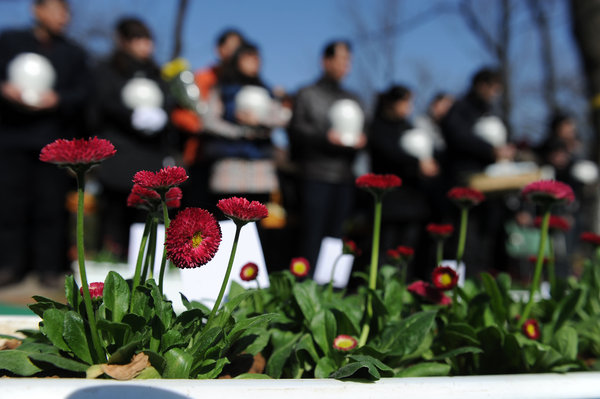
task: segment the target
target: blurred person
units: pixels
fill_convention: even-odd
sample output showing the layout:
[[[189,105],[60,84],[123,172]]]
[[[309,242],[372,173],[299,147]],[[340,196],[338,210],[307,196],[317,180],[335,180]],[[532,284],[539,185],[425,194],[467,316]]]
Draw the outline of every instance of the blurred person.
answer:
[[[64,169],[38,161],[41,147],[59,138],[71,138],[81,133],[82,112],[89,93],[89,69],[87,65],[87,56],[83,49],[64,35],[71,16],[69,5],[66,0],[35,0],[32,5],[33,27],[3,32],[0,36],[0,166],[4,172],[0,178],[0,182],[6,195],[1,196],[0,207],[0,286],[18,282],[30,271],[35,272],[46,286],[60,286],[63,274],[68,270],[65,196],[71,180]],[[24,89],[11,80],[7,70],[15,58],[25,53],[33,53],[43,56],[50,64],[55,77],[52,87],[41,92],[35,101],[28,98]]]
[[[200,114],[186,109],[176,109],[173,113],[173,124],[185,132],[183,147],[183,163],[187,170],[190,177],[182,186],[184,192],[183,203],[188,206],[214,207],[209,191],[209,180],[212,163],[211,156],[205,152],[211,138],[210,134],[205,134],[204,123]],[[241,32],[233,28],[227,28],[218,35],[215,45],[215,52],[218,60],[213,64],[194,73],[194,80],[200,92],[200,100],[204,103],[208,102],[211,92],[218,84],[224,68],[238,48],[245,40]]]
[[[442,132],[447,146],[446,169],[448,169],[450,186],[468,186],[470,177],[474,174],[483,172],[485,167],[496,162],[513,160],[516,152],[515,148],[511,143],[495,146],[478,135],[476,131],[477,124],[482,118],[492,116],[495,103],[502,93],[502,85],[499,71],[489,68],[482,68],[474,74],[469,88],[466,94],[455,102],[441,122]],[[503,196],[488,195],[485,201],[470,212],[467,240],[467,248],[474,248],[465,252],[464,260],[468,276],[475,276],[482,271],[506,270],[507,256],[505,249],[506,234],[504,230],[504,223],[509,217]],[[449,205],[448,209],[452,211],[448,218],[453,219],[458,226],[458,214],[456,207]],[[454,241],[458,238],[452,237]]]
[[[394,174],[402,178],[402,188],[387,193],[382,209],[381,250],[383,254],[388,249],[403,245],[417,249],[413,263],[415,270],[408,275],[417,273],[420,277],[426,277],[426,270],[434,267],[427,255],[435,251],[428,251],[431,241],[425,231],[426,223],[431,220],[432,211],[425,188],[433,185],[440,173],[440,168],[435,158],[412,152],[401,144],[402,138],[409,134],[429,134],[422,131],[417,133],[409,119],[413,109],[413,94],[407,87],[395,85],[378,95],[374,118],[369,129],[369,153],[371,157],[372,171],[378,174]],[[433,148],[433,139],[430,144]]]
[[[157,171],[168,164],[172,164],[168,130],[168,116],[169,98],[158,67],[153,59],[154,43],[151,32],[147,25],[139,19],[126,17],[119,20],[115,25],[116,43],[112,54],[98,65],[94,74],[95,90],[94,112],[99,135],[111,141],[117,149],[117,155],[103,163],[97,170],[97,177],[102,186],[101,201],[101,236],[103,247],[121,260],[126,259],[129,240],[129,231],[131,223],[144,221],[144,215],[139,215],[137,210],[127,207],[127,197],[133,185],[132,180],[135,173],[140,170]],[[155,94],[153,98],[135,98],[136,85],[141,83],[152,89]],[[133,99],[126,93],[134,93]]]
[[[210,188],[216,199],[228,195],[238,195],[263,202],[267,201],[271,192],[278,188],[273,155],[274,148],[271,139],[272,129],[277,126],[286,125],[290,113],[285,112],[280,103],[274,100],[271,92],[261,77],[261,59],[258,47],[250,43],[246,42],[239,46],[235,53],[224,67],[220,76],[218,85],[214,87],[209,97],[209,111],[204,120],[206,131],[212,136],[206,151],[213,159],[210,180]],[[238,95],[249,88],[253,90],[257,89],[264,94],[263,99],[269,110],[263,115],[258,114],[256,110],[240,108]]]
[[[297,93],[288,130],[290,141],[292,160],[297,163],[301,178],[300,251],[313,265],[316,261],[322,239],[327,236],[342,238],[344,223],[351,213],[354,198],[354,179],[352,167],[356,155],[366,144],[366,135],[361,133],[354,145],[344,145],[341,133],[333,129],[328,112],[337,100],[350,99],[360,103],[357,97],[342,86],[342,82],[349,72],[351,65],[351,45],[345,41],[334,41],[327,44],[322,53],[321,63],[323,72],[321,77],[313,84],[303,88]]]

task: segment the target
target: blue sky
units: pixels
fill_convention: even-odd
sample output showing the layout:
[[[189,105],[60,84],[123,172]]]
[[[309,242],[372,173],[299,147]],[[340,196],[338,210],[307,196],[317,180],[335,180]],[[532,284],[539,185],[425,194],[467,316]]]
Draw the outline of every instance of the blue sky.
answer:
[[[382,0],[305,0],[301,1],[263,0],[191,0],[185,24],[183,56],[188,59],[194,69],[209,65],[214,59],[213,47],[216,35],[225,27],[236,27],[260,47],[263,60],[263,77],[270,85],[280,85],[292,92],[315,79],[319,72],[319,55],[324,43],[332,38],[349,38],[355,42],[355,66],[346,83],[368,102],[372,97],[372,92],[365,90],[365,72],[376,76],[374,89],[382,89],[393,82],[405,83],[414,89],[418,111],[435,91],[443,90],[458,94],[465,89],[472,73],[480,66],[490,64],[492,59],[469,30],[456,12],[447,12],[426,20],[410,30],[397,34],[394,47],[395,67],[392,76],[377,74],[376,60],[367,60],[364,48],[373,42],[357,40],[355,25],[351,20],[349,9],[354,8],[364,19],[371,30],[376,30],[380,23],[377,17],[386,1]],[[105,54],[111,47],[110,28],[120,16],[133,15],[143,18],[156,34],[156,58],[159,63],[166,62],[170,54],[176,0],[129,0],[125,2],[117,0],[71,0],[73,19],[69,34],[97,55]],[[538,85],[540,79],[537,40],[526,12],[521,12],[512,27],[517,31],[510,56],[516,60],[514,80],[519,87]],[[553,40],[560,73],[566,75],[579,75],[579,59],[573,45],[565,2],[558,0],[552,14]],[[539,136],[542,130],[533,131],[527,126],[539,126],[545,116],[535,95],[518,95],[519,106],[515,116],[522,127],[521,135]],[[26,25],[30,22],[29,0],[1,0],[0,5],[0,29]],[[448,8],[456,5],[456,0],[406,0],[400,2],[395,17],[399,26],[430,8],[444,3]],[[479,0],[478,5],[485,5],[482,12],[497,6],[498,0]],[[564,103],[573,104],[572,100],[566,99]],[[517,2],[519,8],[525,2]]]

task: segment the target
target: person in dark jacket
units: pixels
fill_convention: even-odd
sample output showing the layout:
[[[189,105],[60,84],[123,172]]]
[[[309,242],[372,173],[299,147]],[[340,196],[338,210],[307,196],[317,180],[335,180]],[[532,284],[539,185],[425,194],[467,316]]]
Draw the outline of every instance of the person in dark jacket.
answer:
[[[150,30],[142,21],[136,18],[123,18],[116,25],[117,46],[113,53],[96,68],[94,81],[96,82],[94,111],[99,135],[111,141],[118,151],[116,156],[108,160],[98,167],[97,176],[102,186],[102,218],[101,235],[104,248],[120,258],[126,259],[130,224],[142,220],[135,209],[127,208],[126,199],[133,185],[132,180],[135,173],[141,170],[156,171],[174,162],[169,157],[168,119],[166,110],[169,104],[166,88],[160,77],[160,71],[152,58],[154,45]],[[141,84],[153,89],[155,98],[137,98],[126,93],[136,93],[131,88],[136,84]]]
[[[0,182],[4,195],[0,196],[0,286],[19,281],[28,272],[33,271],[41,277],[45,285],[57,284],[62,274],[68,270],[65,198],[70,179],[66,172],[53,165],[39,161],[39,154],[42,147],[59,138],[70,139],[81,133],[81,117],[85,102],[89,94],[89,70],[87,64],[87,56],[83,49],[63,35],[70,20],[69,6],[65,0],[35,0],[32,8],[35,22],[32,28],[4,31],[0,37],[0,165],[2,171]],[[55,74],[54,85],[40,94],[36,101],[27,100],[22,87],[11,80],[7,71],[14,59],[25,53],[33,53],[43,56],[50,64]]]
[[[340,132],[334,130],[328,115],[329,110],[337,100],[350,99],[359,102],[356,96],[342,87],[341,82],[350,70],[351,58],[350,44],[343,41],[334,41],[325,46],[322,56],[323,75],[317,82],[300,90],[297,94],[288,131],[290,138],[292,160],[298,164],[302,180],[301,197],[301,254],[314,264],[316,260],[322,239],[326,236],[341,237],[344,223],[352,210],[354,188],[352,166],[356,153],[366,145],[366,136],[362,132],[352,146],[343,144]]]
[[[374,118],[369,129],[369,153],[371,157],[372,171],[378,174],[395,174],[402,179],[402,187],[386,194],[382,211],[381,249],[384,254],[386,250],[402,245],[416,249],[416,256],[414,260],[415,272],[424,277],[426,269],[431,269],[434,265],[428,263],[428,238],[425,234],[425,226],[431,217],[432,211],[425,188],[433,185],[440,172],[438,163],[434,156],[434,143],[432,139],[429,148],[423,148],[423,153],[413,152],[402,145],[402,138],[409,134],[428,134],[424,131],[417,132],[409,120],[413,108],[411,91],[404,86],[394,85],[378,96]]]
[[[495,146],[477,134],[475,127],[480,118],[492,115],[494,102],[501,95],[502,87],[499,71],[488,68],[483,68],[474,74],[468,93],[455,103],[441,122],[442,132],[447,145],[445,170],[449,173],[448,189],[454,186],[468,186],[470,177],[474,174],[483,172],[485,167],[497,161],[513,159],[516,151],[514,145],[508,143]],[[506,260],[504,223],[509,216],[502,196],[488,195],[484,203],[474,208],[470,213],[467,240],[467,248],[464,258],[467,274],[474,277],[482,271],[506,270]],[[458,226],[458,212],[455,206],[448,206],[452,214],[447,216]],[[451,258],[455,256],[455,245],[449,245]],[[457,239],[456,233],[452,239]]]

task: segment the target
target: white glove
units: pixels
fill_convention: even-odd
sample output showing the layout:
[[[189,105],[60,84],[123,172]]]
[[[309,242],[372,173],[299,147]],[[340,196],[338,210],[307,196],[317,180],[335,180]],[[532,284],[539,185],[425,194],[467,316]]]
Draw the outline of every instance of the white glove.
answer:
[[[168,118],[166,113],[162,108],[141,106],[134,109],[131,121],[133,127],[137,130],[141,131],[147,135],[152,135],[161,130],[167,122]]]

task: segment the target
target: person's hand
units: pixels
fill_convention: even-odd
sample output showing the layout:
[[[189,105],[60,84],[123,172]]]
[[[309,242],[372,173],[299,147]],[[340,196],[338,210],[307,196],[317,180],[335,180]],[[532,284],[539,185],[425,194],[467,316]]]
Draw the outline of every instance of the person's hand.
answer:
[[[516,154],[516,148],[513,144],[508,144],[503,146],[497,147],[494,150],[496,161],[510,161],[514,159]]]
[[[260,122],[258,118],[253,112],[246,110],[239,110],[238,112],[237,110],[235,116],[239,123],[243,125],[250,126],[257,126],[261,123]]]
[[[40,97],[39,101],[35,105],[25,104],[30,108],[36,110],[40,110],[49,109],[53,108],[57,106],[59,101],[59,95],[54,91],[45,91]]]
[[[367,143],[367,136],[363,133],[359,133],[358,137],[354,143],[350,145],[344,142],[340,133],[334,129],[330,129],[327,133],[326,137],[330,143],[336,145],[346,147],[351,147],[357,149],[361,149],[365,147]]]
[[[21,90],[19,89],[13,84],[9,82],[3,82],[0,86],[0,91],[3,97],[11,101],[16,103],[23,104],[21,96]]]
[[[426,177],[434,177],[438,175],[439,173],[439,166],[437,162],[432,158],[428,158],[430,159],[423,159],[419,161],[419,168],[422,175]]]

